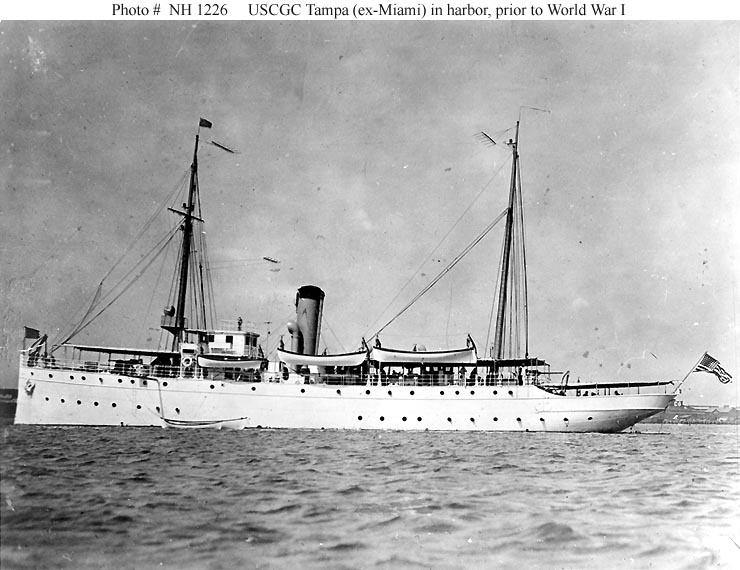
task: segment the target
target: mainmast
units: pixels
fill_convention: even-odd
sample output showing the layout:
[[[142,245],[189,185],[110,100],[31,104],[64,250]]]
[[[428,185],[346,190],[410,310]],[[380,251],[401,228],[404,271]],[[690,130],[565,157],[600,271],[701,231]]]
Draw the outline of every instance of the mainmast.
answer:
[[[510,295],[509,287],[510,275],[511,256],[514,243],[514,212],[518,174],[518,147],[519,123],[517,120],[515,138],[507,143],[512,148],[512,167],[509,198],[506,220],[504,243],[501,264],[497,314],[492,358],[497,359],[504,359],[504,335],[506,310]]]

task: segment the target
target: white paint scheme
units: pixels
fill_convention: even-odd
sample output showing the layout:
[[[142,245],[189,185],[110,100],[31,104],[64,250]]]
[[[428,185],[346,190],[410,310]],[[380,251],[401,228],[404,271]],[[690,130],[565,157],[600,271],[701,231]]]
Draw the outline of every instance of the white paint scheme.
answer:
[[[617,432],[663,410],[674,398],[674,394],[633,394],[589,396],[555,395],[534,385],[468,386],[333,385],[299,383],[300,379],[292,377],[285,382],[237,382],[190,378],[149,378],[70,369],[27,367],[21,362],[16,424],[162,426],[162,417],[195,422],[212,422],[219,427],[266,428],[417,430],[551,431],[558,432]]]

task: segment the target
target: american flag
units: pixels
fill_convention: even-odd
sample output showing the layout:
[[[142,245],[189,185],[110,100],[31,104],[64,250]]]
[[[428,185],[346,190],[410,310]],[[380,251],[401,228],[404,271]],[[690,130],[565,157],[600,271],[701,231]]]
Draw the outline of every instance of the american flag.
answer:
[[[718,360],[717,360],[705,352],[700,362],[693,371],[696,372],[707,372],[713,374],[724,384],[731,382],[732,376],[722,368]]]

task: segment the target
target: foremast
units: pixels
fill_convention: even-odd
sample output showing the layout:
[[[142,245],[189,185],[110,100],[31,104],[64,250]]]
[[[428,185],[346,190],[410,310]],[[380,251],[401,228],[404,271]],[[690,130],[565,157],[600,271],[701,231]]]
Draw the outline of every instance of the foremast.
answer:
[[[172,345],[172,350],[177,350],[180,344],[184,339],[184,333],[188,326],[185,314],[188,292],[188,281],[193,239],[193,220],[203,221],[194,215],[198,189],[198,152],[201,127],[209,128],[213,125],[205,119],[200,119],[198,130],[195,137],[195,141],[192,164],[191,163],[187,202],[183,204],[183,212],[169,208],[173,212],[182,216],[182,244],[180,249],[179,268],[176,287],[177,295],[175,305],[165,310],[165,314],[161,320],[161,327],[173,334]],[[201,274],[201,291],[196,293],[200,294],[201,315],[203,328],[206,328],[205,294],[203,290]]]

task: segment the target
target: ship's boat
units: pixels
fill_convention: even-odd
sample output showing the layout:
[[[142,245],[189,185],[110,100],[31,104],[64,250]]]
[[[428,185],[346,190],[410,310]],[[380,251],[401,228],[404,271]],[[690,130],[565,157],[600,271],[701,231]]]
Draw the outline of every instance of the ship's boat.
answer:
[[[370,360],[382,364],[414,364],[430,366],[475,366],[477,362],[477,356],[473,347],[448,350],[440,350],[430,351],[390,349],[376,346],[372,350],[370,354]]]
[[[495,335],[490,350],[486,339],[484,355],[480,355],[471,336],[462,348],[430,350],[420,346],[409,349],[382,347],[379,335],[394,319],[371,336],[356,352],[319,353],[324,292],[313,284],[298,288],[295,320],[288,323],[291,346],[277,349],[275,361],[268,361],[259,344],[259,334],[245,329],[241,319],[229,326],[215,326],[205,298],[210,284],[202,269],[208,265],[191,261],[192,254],[206,252],[205,244],[196,243],[206,234],[193,228],[202,223],[198,179],[198,156],[201,128],[212,128],[211,122],[200,119],[183,209],[169,209],[181,218],[169,239],[182,235],[172,294],[159,324],[172,337],[162,349],[144,349],[75,344],[69,341],[99,316],[100,289],[83,318],[59,343],[51,344],[34,329],[25,329],[31,344],[21,352],[16,424],[159,426],[181,428],[270,428],[618,432],[666,408],[673,400],[679,383],[657,381],[639,384],[582,383],[569,385],[567,374],[551,372],[548,362],[529,355],[526,273],[517,122],[513,138],[506,143],[511,154],[512,169],[507,206],[470,247],[478,243],[499,221],[505,221],[504,242],[499,271]],[[452,266],[448,266],[426,289],[431,288]],[[483,140],[500,145],[494,138],[482,133]]]
[[[298,353],[278,348],[277,354],[280,361],[291,367],[297,368],[308,367],[321,367],[325,368],[332,367],[357,367],[362,365],[367,359],[367,352],[364,350],[353,352],[337,354],[324,354],[318,355]]]
[[[211,354],[198,355],[197,360],[198,365],[202,368],[234,369],[247,370],[258,370],[263,364],[265,359],[259,359],[240,357],[231,355]]]

